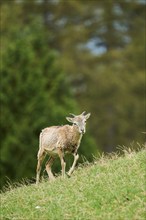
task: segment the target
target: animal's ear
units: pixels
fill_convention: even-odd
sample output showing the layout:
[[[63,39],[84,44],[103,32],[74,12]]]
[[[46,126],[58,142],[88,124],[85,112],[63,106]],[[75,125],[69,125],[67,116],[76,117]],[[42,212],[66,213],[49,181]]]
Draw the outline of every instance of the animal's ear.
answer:
[[[87,113],[89,114],[85,115],[86,120],[90,117],[91,113]]]
[[[76,117],[74,114],[70,113],[69,113],[72,117]]]
[[[80,115],[85,115],[86,112],[85,111],[81,113],[83,114]]]
[[[67,117],[66,116],[67,121],[68,121],[72,123],[73,123],[73,118]]]

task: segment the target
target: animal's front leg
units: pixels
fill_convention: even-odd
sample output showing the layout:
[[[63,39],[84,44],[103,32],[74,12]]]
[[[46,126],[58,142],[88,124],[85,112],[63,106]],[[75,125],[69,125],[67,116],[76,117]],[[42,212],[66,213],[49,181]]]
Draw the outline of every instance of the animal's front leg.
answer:
[[[64,158],[64,154],[60,149],[58,153],[61,161],[62,173],[62,177],[65,178],[65,172],[66,164]]]
[[[68,172],[68,176],[72,176],[70,175],[72,174],[74,170],[78,159],[79,159],[79,155],[75,153],[74,156],[74,160],[72,166]]]

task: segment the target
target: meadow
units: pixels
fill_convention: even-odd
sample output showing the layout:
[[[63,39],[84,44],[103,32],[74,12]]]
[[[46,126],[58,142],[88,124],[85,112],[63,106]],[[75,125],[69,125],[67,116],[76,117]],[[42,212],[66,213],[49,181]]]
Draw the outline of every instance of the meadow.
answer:
[[[145,201],[145,162],[146,158],[145,156],[146,150],[142,149],[138,152],[129,150],[125,150],[123,155],[119,156],[117,154],[113,154],[106,156],[102,155],[98,158],[95,159],[93,163],[84,162],[84,165],[79,165],[73,174],[71,178],[62,179],[59,175],[53,182],[48,182],[48,180],[43,180],[38,186],[34,184],[26,185],[22,184],[18,186],[10,186],[6,191],[1,193],[1,210],[0,219],[3,220],[68,220],[144,220],[146,216]]]

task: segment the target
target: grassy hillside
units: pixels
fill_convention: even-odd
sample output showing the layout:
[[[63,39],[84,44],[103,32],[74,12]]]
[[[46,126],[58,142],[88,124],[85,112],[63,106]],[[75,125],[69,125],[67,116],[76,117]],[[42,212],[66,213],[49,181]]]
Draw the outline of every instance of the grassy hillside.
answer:
[[[145,188],[145,150],[142,150],[137,153],[135,152],[125,153],[125,155],[120,157],[114,155],[111,157],[102,157],[94,162],[93,164],[87,164],[77,169],[71,178],[67,178],[63,180],[59,177],[53,182],[44,181],[38,186],[33,184],[28,186],[23,186],[11,189],[6,192],[1,194],[1,219],[10,220],[22,220],[20,219],[29,220],[104,220],[144,220],[145,218],[144,194]]]

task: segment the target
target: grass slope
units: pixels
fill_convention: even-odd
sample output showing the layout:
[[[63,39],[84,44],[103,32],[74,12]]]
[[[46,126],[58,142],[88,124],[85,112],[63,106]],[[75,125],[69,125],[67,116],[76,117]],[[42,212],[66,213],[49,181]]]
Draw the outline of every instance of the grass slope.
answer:
[[[63,180],[59,177],[53,182],[43,182],[38,186],[34,185],[24,186],[13,188],[6,192],[1,194],[1,219],[8,220],[22,220],[20,219],[29,220],[104,220],[144,220],[145,218],[144,193],[145,189],[145,149],[137,153],[135,152],[125,153],[125,156],[118,157],[116,154],[110,158],[108,157],[102,157],[93,163],[78,168],[70,179],[67,178]]]

